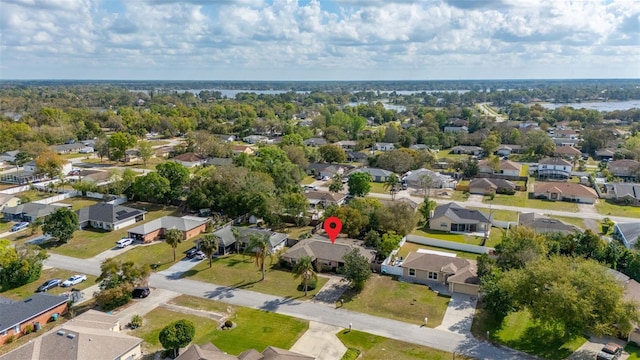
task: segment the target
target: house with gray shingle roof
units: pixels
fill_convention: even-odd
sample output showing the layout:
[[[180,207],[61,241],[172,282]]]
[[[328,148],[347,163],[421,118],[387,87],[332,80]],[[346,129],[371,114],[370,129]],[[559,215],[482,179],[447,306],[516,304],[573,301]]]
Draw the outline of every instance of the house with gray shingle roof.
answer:
[[[552,219],[535,213],[520,213],[518,219],[518,226],[524,226],[533,229],[537,233],[554,233],[558,232],[565,235],[577,232],[582,232],[582,229],[570,224],[568,224],[556,219]]]
[[[43,204],[30,202],[30,203],[21,204],[13,207],[5,207],[2,211],[4,218],[10,221],[24,221],[31,222],[37,219],[42,218],[57,210],[60,206],[56,206],[49,204]]]
[[[623,223],[616,223],[614,227],[614,237],[621,241],[627,249],[631,249],[635,248],[638,241],[640,237],[640,220],[639,222]]]
[[[627,205],[640,206],[640,184],[634,183],[606,183],[605,186],[605,197],[614,201]]]
[[[349,175],[360,172],[366,173],[370,175],[371,181],[376,182],[386,182],[388,177],[394,172],[378,168],[374,168],[365,167],[361,168],[356,168],[349,172]]]
[[[426,284],[435,283],[448,285],[450,293],[462,293],[474,296],[478,294],[480,280],[477,275],[477,266],[475,261],[455,257],[455,254],[448,256],[426,252],[410,252],[401,265],[403,272],[402,280]]]
[[[223,255],[235,251],[242,252],[248,243],[249,243],[251,236],[262,236],[269,235],[270,250],[274,253],[285,246],[288,235],[284,233],[274,232],[269,229],[265,229],[254,227],[237,227],[228,225],[214,231],[213,234],[220,240],[220,244],[218,254]],[[237,241],[235,236],[233,234],[233,229],[237,229],[239,235]]]
[[[477,210],[469,210],[453,202],[436,207],[429,221],[429,226],[431,230],[443,231],[461,233],[471,233],[484,232],[489,230],[491,226],[491,221],[487,215]]]
[[[12,301],[5,298],[1,298],[0,305],[0,346],[11,336],[18,337],[23,334],[27,326],[44,326],[51,318],[55,314],[63,314],[67,309],[67,303],[69,299],[67,297],[40,293],[36,293],[28,298],[20,301]]]
[[[343,258],[347,253],[355,249],[370,262],[374,260],[376,255],[374,250],[364,248],[360,241],[349,239],[338,239],[333,243],[328,239],[317,237],[307,239],[303,239],[286,251],[282,256],[283,261],[292,266],[301,258],[305,256],[310,256],[316,268],[320,268],[326,271],[335,271],[344,265]]]
[[[146,211],[114,204],[103,203],[99,203],[91,206],[80,209],[75,212],[78,214],[80,228],[90,227],[110,231],[118,230],[144,220]]]

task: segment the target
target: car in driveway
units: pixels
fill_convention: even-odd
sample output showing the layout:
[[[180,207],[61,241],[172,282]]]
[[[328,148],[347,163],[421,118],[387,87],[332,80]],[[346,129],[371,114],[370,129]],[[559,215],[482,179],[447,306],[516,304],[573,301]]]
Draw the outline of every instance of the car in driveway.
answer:
[[[25,229],[29,226],[29,222],[19,222],[21,223],[16,224],[11,228],[11,232],[14,232],[19,231]]]
[[[132,297],[135,298],[144,298],[148,297],[150,293],[150,289],[147,287],[136,287],[132,292]]]
[[[54,278],[49,280],[45,282],[36,289],[36,292],[45,292],[51,289],[59,286],[62,280],[58,278]]]
[[[87,276],[82,274],[77,274],[72,276],[63,282],[60,286],[64,287],[68,287],[76,285],[83,282],[87,280]]]
[[[194,257],[198,253],[198,249],[195,247],[193,247],[188,250],[187,250],[185,254],[188,259],[190,259]]]
[[[197,260],[202,260],[206,259],[206,255],[205,253],[201,251],[197,251],[194,256]]]
[[[620,358],[622,354],[623,348],[621,345],[612,342],[605,345],[597,355],[596,360],[616,360]]]
[[[116,246],[119,248],[124,248],[132,244],[133,243],[133,239],[131,238],[125,238],[121,239],[116,242]]]

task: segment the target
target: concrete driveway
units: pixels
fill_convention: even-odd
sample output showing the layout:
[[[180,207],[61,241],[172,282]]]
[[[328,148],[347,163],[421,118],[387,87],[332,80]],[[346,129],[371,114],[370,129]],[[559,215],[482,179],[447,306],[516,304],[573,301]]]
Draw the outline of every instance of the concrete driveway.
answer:
[[[166,303],[177,296],[181,295],[181,293],[163,289],[151,288],[151,293],[147,298],[141,299],[133,299],[131,305],[113,314],[119,319],[121,325],[124,326],[129,323],[134,315],[138,315],[143,316],[153,310],[157,307]]]
[[[620,344],[621,346],[625,346],[625,342],[618,339],[596,337],[592,337],[588,340],[571,355],[566,359],[571,360],[592,360],[596,358],[597,354],[606,344],[610,342],[614,342]],[[623,352],[622,356],[618,359],[623,360],[627,360],[630,354]]]
[[[452,332],[464,335],[470,335],[470,331],[474,316],[477,302],[477,298],[465,294],[453,293],[447,308],[441,324],[436,329]]]
[[[295,352],[314,357],[318,360],[340,360],[347,350],[343,343],[337,338],[336,333],[343,330],[342,328],[312,321],[309,321],[309,328],[297,342],[292,346],[290,350]]]

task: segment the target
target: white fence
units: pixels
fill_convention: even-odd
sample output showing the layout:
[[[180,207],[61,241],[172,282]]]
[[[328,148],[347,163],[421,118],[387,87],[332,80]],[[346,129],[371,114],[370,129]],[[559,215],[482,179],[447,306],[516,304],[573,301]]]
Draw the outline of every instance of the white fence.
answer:
[[[30,189],[30,185],[21,185],[23,186],[19,186],[2,190],[1,189],[0,193],[5,194],[15,194],[21,192],[27,191]]]
[[[392,263],[392,260],[400,249],[405,243],[407,241],[407,237],[404,237],[401,241],[397,249],[393,250],[389,256],[385,259],[381,265],[381,271],[380,269],[381,274],[389,275],[402,276],[403,274],[403,269],[398,265],[401,263]]]
[[[57,195],[47,198],[39,200],[33,201],[33,203],[44,204],[49,204],[61,201],[70,198],[80,195],[77,191],[70,191],[72,192],[68,192],[61,194]]]
[[[490,247],[479,246],[455,242],[436,239],[413,235],[408,235],[407,238],[408,242],[431,246],[454,250],[476,253],[480,254],[492,252],[494,249]]]
[[[499,221],[500,220],[491,220],[493,226],[496,227],[504,229],[509,229],[517,226],[517,222]]]

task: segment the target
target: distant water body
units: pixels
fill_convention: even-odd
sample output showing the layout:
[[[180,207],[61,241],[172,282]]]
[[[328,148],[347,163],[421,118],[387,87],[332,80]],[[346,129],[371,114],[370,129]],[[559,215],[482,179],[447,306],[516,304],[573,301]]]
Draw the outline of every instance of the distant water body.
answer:
[[[600,111],[605,111],[628,110],[634,108],[640,108],[640,100],[630,100],[628,101],[595,102],[567,103],[541,103],[541,106],[548,109],[554,109],[565,106],[570,107],[577,109],[592,109]]]
[[[217,91],[221,93],[223,97],[231,98],[235,98],[238,93],[254,93],[258,95],[275,95],[289,92],[285,90],[249,90],[227,89],[186,89],[176,90],[178,89],[172,91],[174,91],[180,94],[187,92],[194,93],[192,94],[197,95],[203,91],[208,91],[212,92]],[[429,94],[438,93],[454,93],[463,94],[469,92],[469,90],[431,90],[409,91],[401,91],[394,91],[398,95],[411,95],[425,93]],[[149,90],[138,90],[130,89],[129,92],[140,92],[148,94]],[[309,93],[309,91],[294,91],[300,94]],[[381,93],[388,94],[392,91],[379,91]],[[159,89],[160,91],[165,89]]]

